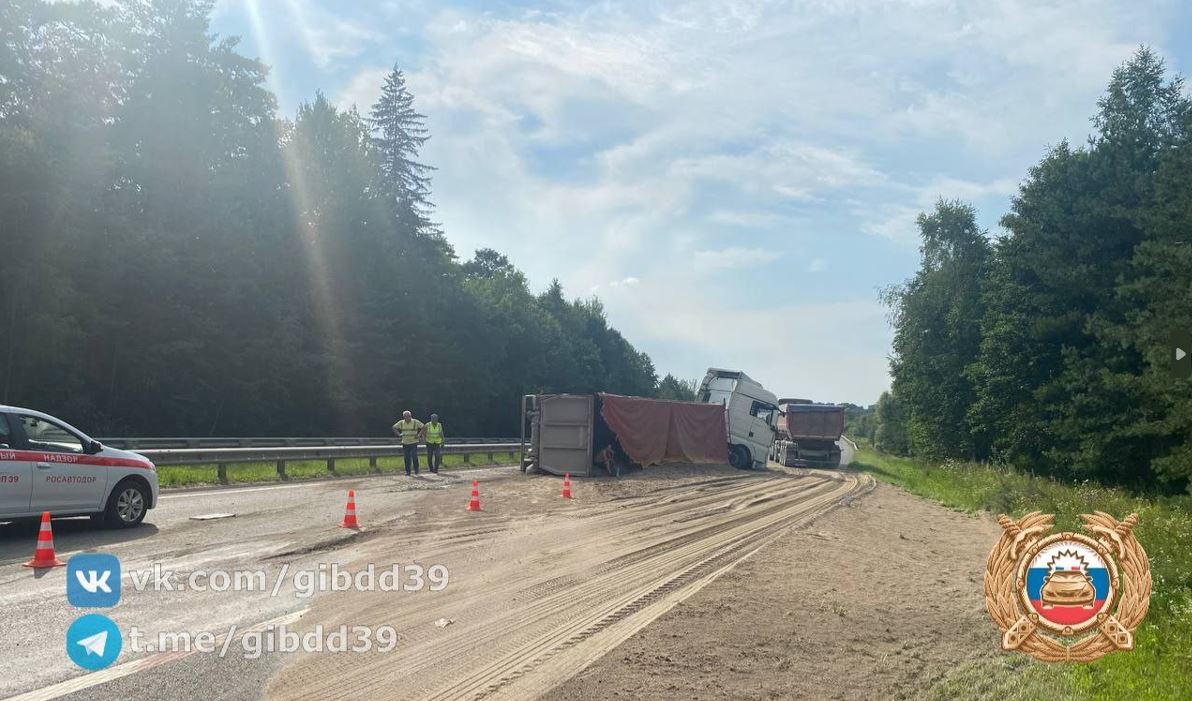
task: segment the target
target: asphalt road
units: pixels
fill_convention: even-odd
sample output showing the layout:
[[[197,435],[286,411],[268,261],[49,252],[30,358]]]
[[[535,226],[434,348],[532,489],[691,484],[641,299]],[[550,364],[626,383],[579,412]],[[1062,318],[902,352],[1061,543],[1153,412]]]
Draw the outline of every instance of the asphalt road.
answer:
[[[108,552],[121,558],[122,596],[116,608],[100,611],[120,625],[124,647],[116,664],[100,672],[84,673],[65,656],[65,629],[82,611],[67,604],[65,567],[35,573],[20,564],[30,558],[36,538],[36,527],[0,525],[0,654],[8,673],[0,677],[0,696],[25,699],[260,698],[273,675],[293,656],[266,653],[253,660],[235,648],[235,654],[151,651],[160,634],[211,634],[216,646],[241,640],[245,632],[296,623],[321,594],[308,595],[311,582],[300,579],[360,560],[374,536],[409,530],[432,553],[453,536],[419,532],[418,504],[426,503],[427,491],[451,490],[443,496],[465,503],[470,479],[517,484],[518,469],[509,467],[447,472],[415,478],[390,475],[264,486],[166,492],[141,528],[125,531],[96,530],[86,518],[54,521],[55,544],[61,561],[79,552]],[[340,529],[348,489],[354,490],[363,532]],[[852,447],[842,441],[843,464],[852,460]],[[232,513],[229,517],[200,520],[194,518]],[[134,651],[132,635],[140,641]]]
[[[54,521],[54,540],[60,561],[82,551],[116,554],[122,565],[122,595],[117,607],[103,612],[119,624],[126,648],[116,666],[85,676],[64,654],[65,630],[80,611],[67,604],[65,567],[35,572],[21,566],[32,555],[37,527],[0,525],[0,626],[6,633],[0,640],[0,658],[12,673],[0,676],[0,698],[76,679],[89,683],[119,676],[113,672],[144,674],[137,665],[121,670],[126,660],[157,658],[154,665],[166,662],[161,656],[129,650],[129,635],[134,629],[148,639],[162,632],[224,631],[284,619],[305,609],[311,599],[295,589],[295,574],[351,558],[357,541],[369,537],[369,528],[397,521],[410,514],[418,492],[456,487],[475,476],[482,480],[515,473],[517,468],[490,468],[409,478],[391,475],[254,487],[166,492],[140,528],[128,530],[96,530],[87,519],[63,519]],[[213,655],[193,655],[170,660],[169,668],[154,669],[156,697],[169,698],[208,696],[212,675],[194,675],[191,665],[210,661]],[[337,527],[343,519],[348,489],[355,489],[358,515],[366,530],[360,533]],[[66,686],[32,698],[57,698],[72,689]],[[261,572],[268,591],[236,591],[227,589],[257,587]],[[246,572],[239,582],[222,580],[222,573]],[[231,513],[232,517],[200,521],[193,517]],[[272,588],[287,564],[287,575],[275,595]],[[215,678],[231,681],[226,664]],[[104,689],[101,697],[132,698]],[[99,687],[87,689],[87,698],[96,698]]]

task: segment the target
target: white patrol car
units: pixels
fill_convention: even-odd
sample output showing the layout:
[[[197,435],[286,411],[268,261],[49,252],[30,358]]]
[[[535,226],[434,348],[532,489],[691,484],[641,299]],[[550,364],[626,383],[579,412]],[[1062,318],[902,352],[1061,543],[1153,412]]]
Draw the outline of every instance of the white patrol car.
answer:
[[[45,510],[56,516],[90,515],[94,521],[113,527],[133,527],[140,524],[149,509],[155,507],[158,497],[158,478],[154,464],[141,455],[104,446],[68,424],[43,413],[27,409],[0,405],[0,521],[39,516]]]

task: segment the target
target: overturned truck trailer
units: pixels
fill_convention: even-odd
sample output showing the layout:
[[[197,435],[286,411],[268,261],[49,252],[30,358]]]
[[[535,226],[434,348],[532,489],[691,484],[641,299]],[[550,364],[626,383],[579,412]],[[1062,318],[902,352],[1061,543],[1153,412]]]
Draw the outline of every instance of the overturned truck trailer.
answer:
[[[597,393],[579,394],[525,395],[522,401],[522,470],[535,469],[554,474],[568,473],[578,476],[593,476],[603,473],[618,475],[625,469],[667,462],[728,463],[727,438],[723,406]]]

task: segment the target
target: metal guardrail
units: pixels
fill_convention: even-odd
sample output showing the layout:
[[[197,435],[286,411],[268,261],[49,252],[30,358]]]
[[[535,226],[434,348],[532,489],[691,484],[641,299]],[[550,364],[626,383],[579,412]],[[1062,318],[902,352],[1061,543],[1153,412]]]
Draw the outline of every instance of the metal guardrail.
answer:
[[[344,446],[380,445],[397,444],[395,438],[389,437],[126,437],[122,438],[96,438],[101,443],[118,449],[135,450],[222,448]],[[491,444],[517,441],[517,437],[448,437],[445,444]]]
[[[369,472],[376,474],[381,473],[376,460],[383,457],[397,457],[404,454],[401,444],[374,444],[372,445],[276,447],[142,449],[136,451],[159,466],[192,465],[217,465],[217,479],[222,485],[228,482],[227,471],[228,465],[265,462],[274,462],[279,479],[286,480],[286,462],[324,460],[329,476],[335,476],[335,462],[340,459],[369,458]],[[515,459],[520,444],[516,442],[444,444],[443,455],[463,454],[465,464],[470,464],[471,455],[479,453],[486,454],[491,463],[497,453],[510,455],[511,460]],[[419,445],[420,458],[425,457],[425,449]]]

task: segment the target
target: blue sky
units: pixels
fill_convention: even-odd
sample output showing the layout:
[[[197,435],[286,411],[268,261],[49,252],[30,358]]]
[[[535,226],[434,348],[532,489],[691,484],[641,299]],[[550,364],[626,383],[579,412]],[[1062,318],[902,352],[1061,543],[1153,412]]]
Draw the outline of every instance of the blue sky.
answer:
[[[659,371],[695,379],[710,365],[743,369],[780,395],[870,404],[888,385],[889,332],[876,290],[911,276],[919,259],[913,217],[940,197],[969,200],[992,235],[1020,180],[1052,143],[1086,138],[1098,98],[1114,67],[1145,42],[1160,52],[1175,71],[1187,72],[1192,62],[1192,9],[1177,1],[1057,2],[1045,0],[806,0],[791,2],[334,2],[330,0],[218,0],[212,30],[242,37],[241,50],[273,66],[271,84],[286,115],[319,90],[341,105],[367,107],[376,99],[384,74],[395,62],[403,68],[433,136],[422,156],[433,167],[436,214],[461,258],[486,245],[508,254],[539,291],[557,276],[571,296],[599,295],[613,324],[653,357]]]

